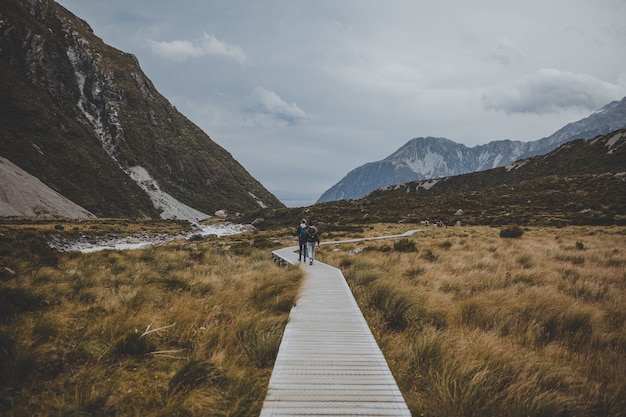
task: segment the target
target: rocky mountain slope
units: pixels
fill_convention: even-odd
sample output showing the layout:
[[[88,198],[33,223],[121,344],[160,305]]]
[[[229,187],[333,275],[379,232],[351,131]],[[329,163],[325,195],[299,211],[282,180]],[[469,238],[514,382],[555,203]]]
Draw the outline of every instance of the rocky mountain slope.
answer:
[[[4,158],[0,157],[0,203],[0,216],[15,216],[20,217],[45,216],[75,218],[82,218],[95,217],[91,213],[64,197],[34,177]]]
[[[470,148],[447,139],[429,137],[412,139],[395,152],[383,160],[366,164],[351,171],[339,182],[322,194],[317,202],[360,198],[378,188],[389,185],[456,175],[483,170],[505,165],[522,158],[546,153],[566,142],[576,139],[587,139],[626,127],[626,97],[620,101],[613,102],[588,117],[576,122],[570,123],[550,136],[536,141],[528,142],[501,140]]]
[[[295,225],[302,216],[316,221],[320,229],[328,234],[335,230],[342,230],[349,225],[364,225],[371,222],[410,223],[433,222],[441,218],[453,226],[458,222],[463,224],[499,225],[508,224],[562,226],[576,224],[613,224],[626,225],[626,129],[589,139],[569,141],[545,155],[539,155],[514,162],[501,167],[454,176],[412,182],[381,188],[358,200],[339,200],[321,203],[302,209],[265,210],[253,215],[265,217],[264,227]]]
[[[195,220],[222,209],[232,212],[248,212],[263,207],[283,207],[281,203],[244,169],[230,154],[174,108],[156,89],[142,71],[135,57],[104,44],[86,23],[52,0],[3,0],[0,4],[0,94],[3,103],[0,109],[0,155],[38,179],[44,184],[98,217],[168,217]]]

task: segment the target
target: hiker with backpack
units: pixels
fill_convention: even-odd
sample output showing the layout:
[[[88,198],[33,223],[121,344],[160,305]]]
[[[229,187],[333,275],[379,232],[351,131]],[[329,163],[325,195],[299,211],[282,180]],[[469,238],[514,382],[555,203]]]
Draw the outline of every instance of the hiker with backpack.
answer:
[[[320,243],[319,233],[316,227],[311,223],[307,230],[307,243],[308,253],[310,261],[310,265],[312,265],[314,261],[316,242],[318,247]]]
[[[296,232],[298,237],[299,245],[299,256],[298,261],[304,260],[306,263],[307,253],[307,226],[306,219],[302,219],[301,224],[297,227]]]

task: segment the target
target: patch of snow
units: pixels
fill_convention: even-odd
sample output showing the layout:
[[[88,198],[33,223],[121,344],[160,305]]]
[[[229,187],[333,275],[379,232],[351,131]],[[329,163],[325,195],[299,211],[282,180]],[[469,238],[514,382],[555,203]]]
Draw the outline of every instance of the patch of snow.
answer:
[[[153,203],[156,208],[162,210],[160,217],[163,219],[175,219],[186,220],[195,223],[210,217],[210,216],[191,207],[186,205],[164,191],[161,190],[156,180],[152,178],[146,169],[140,166],[136,166],[129,168],[130,176],[150,197]]]
[[[610,150],[606,153],[608,154],[612,154],[615,150],[615,146],[617,142],[624,138],[626,135],[623,133],[619,133],[610,138],[607,142],[606,145],[609,149]]]
[[[96,135],[100,140],[103,147],[109,156],[119,164],[119,162],[115,154],[115,145],[112,137],[105,128],[100,112],[92,106],[91,107],[84,92],[87,75],[81,71],[82,62],[80,57],[81,53],[76,46],[70,46],[66,52],[69,60],[74,70],[80,95],[77,106],[83,115],[92,126]],[[89,45],[87,40],[81,38],[77,35],[73,34],[75,38],[75,41],[80,48],[86,49]],[[94,87],[94,93],[99,94],[101,90],[100,83],[96,81]],[[113,116],[117,116],[114,112]]]
[[[481,169],[482,169],[486,166],[490,159],[492,155],[489,151],[482,151],[478,157],[479,167]]]
[[[409,159],[404,157],[402,160],[411,170],[415,172],[426,176],[430,176],[434,175],[437,169],[443,166],[445,168],[447,166],[445,157],[437,152],[432,152],[428,146],[426,153],[423,158],[413,158]]]
[[[504,166],[507,171],[510,171],[514,169],[517,169],[521,167],[527,163],[528,162],[522,161],[517,161],[512,163]]]
[[[462,165],[464,157],[462,150],[458,148],[456,150],[457,158]]]
[[[251,192],[248,192],[248,193],[257,203],[260,207],[262,209],[264,209],[268,207],[268,206]]]
[[[418,188],[421,187],[427,190],[431,188],[439,182],[439,179],[430,179],[432,180],[425,181],[419,184]]]
[[[44,154],[40,147],[36,144],[35,143],[31,143],[32,146],[36,149],[39,154],[43,156]]]

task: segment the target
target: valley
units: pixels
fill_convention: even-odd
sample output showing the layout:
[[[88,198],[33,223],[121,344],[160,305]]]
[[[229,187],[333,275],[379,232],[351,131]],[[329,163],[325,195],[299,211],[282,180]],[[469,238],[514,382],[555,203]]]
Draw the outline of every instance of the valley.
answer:
[[[184,222],[163,221],[138,223],[109,220],[14,222],[0,225],[0,343],[4,350],[0,362],[0,410],[7,415],[63,415],[80,413],[94,415],[258,415],[290,307],[295,303],[303,269],[278,267],[270,258],[271,250],[295,244],[291,227],[226,236],[174,240],[161,245],[129,251],[106,250],[92,253],[59,252],[46,245],[48,236],[79,235],[91,230],[94,235],[177,233],[185,229]],[[414,415],[447,415],[479,409],[484,414],[567,416],[619,416],[624,408],[625,296],[623,269],[626,263],[623,226],[526,226],[518,238],[500,238],[503,227],[419,225],[417,234],[389,241],[375,241],[320,247],[318,259],[342,269]],[[323,241],[399,234],[408,230],[407,224],[371,223],[328,228],[320,224]],[[453,389],[457,381],[464,381],[464,389]]]

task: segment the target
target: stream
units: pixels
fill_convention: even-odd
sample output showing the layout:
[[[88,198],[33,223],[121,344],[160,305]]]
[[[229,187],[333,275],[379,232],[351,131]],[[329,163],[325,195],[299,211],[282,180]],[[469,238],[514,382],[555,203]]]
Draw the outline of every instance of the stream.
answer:
[[[154,245],[162,244],[177,239],[189,239],[196,236],[200,237],[215,236],[222,237],[246,232],[250,230],[250,225],[232,224],[222,224],[218,225],[195,225],[194,230],[190,232],[173,235],[166,234],[152,235],[145,233],[129,236],[112,236],[100,238],[85,235],[77,239],[70,240],[62,239],[54,239],[48,243],[53,248],[65,252],[78,252],[87,253],[105,250],[128,250],[139,249]]]

